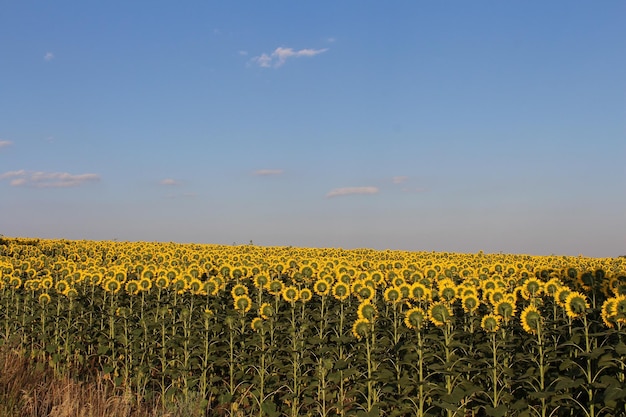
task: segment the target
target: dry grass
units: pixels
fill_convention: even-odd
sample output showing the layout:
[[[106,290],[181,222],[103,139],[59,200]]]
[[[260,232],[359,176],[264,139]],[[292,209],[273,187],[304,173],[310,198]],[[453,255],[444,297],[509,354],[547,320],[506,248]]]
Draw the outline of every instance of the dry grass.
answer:
[[[115,388],[110,380],[103,378],[94,378],[89,382],[80,382],[67,376],[55,375],[52,369],[46,364],[28,359],[16,351],[5,347],[0,349],[0,417],[160,417],[205,416],[199,405],[192,402],[188,404],[175,404],[169,409],[138,403],[137,398],[128,392],[120,392],[119,388]]]

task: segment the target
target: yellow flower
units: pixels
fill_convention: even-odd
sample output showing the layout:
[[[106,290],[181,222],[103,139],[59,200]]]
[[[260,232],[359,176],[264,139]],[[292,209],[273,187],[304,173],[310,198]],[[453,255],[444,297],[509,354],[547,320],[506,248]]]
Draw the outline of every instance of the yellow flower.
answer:
[[[586,311],[590,307],[585,296],[579,292],[571,292],[567,297],[565,301],[565,307],[566,313],[571,319],[580,318],[585,315]]]
[[[148,276],[151,271],[146,271],[144,274],[143,278],[139,281],[139,287],[141,291],[149,291],[152,287],[152,281]]]
[[[254,280],[254,284],[259,290],[265,288],[268,283],[269,283],[269,279],[266,275],[262,274],[260,274],[255,276]]]
[[[514,316],[516,312],[516,308],[515,303],[508,300],[504,299],[494,305],[494,313],[500,316],[504,319],[505,323],[509,321]]]
[[[533,334],[537,334],[540,328],[542,320],[541,314],[535,306],[531,304],[522,311],[520,319],[523,329],[528,333]]]
[[[169,279],[164,275],[165,276],[160,276],[156,279],[155,283],[156,287],[160,289],[164,289],[168,287],[170,283]]]
[[[410,329],[420,330],[426,323],[427,318],[426,314],[423,309],[418,307],[414,307],[410,309],[405,313],[404,324]]]
[[[432,295],[432,291],[420,282],[416,282],[411,285],[410,292],[410,298],[417,301],[427,301],[431,299]]]
[[[501,320],[500,316],[492,314],[488,314],[482,317],[481,324],[481,328],[489,333],[494,333],[498,331],[500,327],[500,320]]]
[[[256,317],[252,320],[251,324],[251,328],[255,331],[261,331],[263,326],[263,319],[260,317]]]
[[[104,282],[104,287],[105,291],[113,293],[117,293],[121,289],[121,285],[120,282],[115,279],[109,279]]]
[[[606,300],[603,304],[601,310],[601,316],[602,320],[607,327],[611,328],[615,327],[616,318],[617,312],[616,308],[617,304],[617,297],[613,297]]]
[[[233,298],[237,298],[238,296],[247,295],[248,295],[248,289],[245,285],[239,284],[235,284],[237,285],[234,285],[231,291],[231,294]]]
[[[192,278],[189,283],[188,287],[190,291],[191,292],[196,295],[206,295],[205,291],[204,290],[204,286],[202,282],[197,278]]]
[[[69,287],[69,283],[65,280],[60,280],[56,283],[55,288],[58,293],[64,293]]]
[[[473,294],[471,294],[463,296],[461,300],[463,308],[466,313],[475,313],[478,309],[480,305],[480,302],[477,296]]]
[[[315,283],[313,288],[314,288],[315,293],[320,296],[324,296],[328,294],[330,292],[330,288],[331,288],[329,284],[326,280],[322,279],[318,279]]]
[[[269,291],[271,295],[277,296],[281,294],[283,290],[284,286],[283,282],[277,279],[273,279],[269,284]]]
[[[372,287],[363,285],[356,292],[356,293],[360,300],[370,300],[374,297],[375,293],[375,291]]]
[[[124,287],[127,293],[131,295],[136,295],[139,291],[140,290],[138,281],[134,280],[128,280],[124,286]]]
[[[308,288],[302,288],[300,291],[300,300],[305,303],[311,300],[312,296],[312,291]]]
[[[543,291],[543,283],[539,279],[535,278],[528,278],[522,287],[522,296],[527,299],[539,297]]]
[[[274,315],[274,309],[271,304],[267,303],[263,303],[259,308],[259,315],[264,319],[268,319]]]
[[[354,323],[352,327],[352,333],[356,339],[360,339],[366,336],[370,332],[371,326],[370,322],[366,319],[362,318],[358,318]]]
[[[342,301],[346,299],[350,296],[350,292],[349,287],[346,283],[340,282],[338,282],[333,286],[332,290],[334,298],[338,300]]]
[[[560,307],[565,307],[567,297],[568,297],[571,292],[570,288],[564,287],[560,287],[562,288],[557,289],[556,294],[555,292],[554,298],[558,305],[562,306]]]
[[[452,316],[452,312],[449,306],[445,303],[440,301],[432,304],[429,309],[428,315],[431,322],[436,326],[443,326],[450,321]]]
[[[365,319],[369,321],[373,321],[375,319],[377,311],[375,306],[368,301],[364,301],[359,304],[357,311],[357,316],[361,319]]]
[[[402,295],[398,288],[392,286],[387,288],[386,288],[384,292],[384,300],[388,303],[394,304],[398,303],[402,301]]]
[[[39,303],[43,305],[46,305],[50,303],[51,299],[50,295],[47,293],[41,293],[38,298]]]
[[[242,313],[246,313],[250,310],[252,306],[252,302],[249,296],[247,295],[242,295],[235,298],[234,299],[234,308],[238,311]]]
[[[288,286],[283,289],[282,294],[284,300],[288,302],[292,303],[298,300],[299,298],[300,293],[297,287],[293,286]]]

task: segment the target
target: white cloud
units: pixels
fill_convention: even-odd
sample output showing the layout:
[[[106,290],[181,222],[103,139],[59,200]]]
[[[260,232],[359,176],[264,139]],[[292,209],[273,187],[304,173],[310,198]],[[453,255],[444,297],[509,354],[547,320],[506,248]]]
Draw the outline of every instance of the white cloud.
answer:
[[[96,174],[88,173],[75,175],[67,173],[18,170],[19,171],[10,171],[0,174],[0,180],[9,180],[10,186],[25,186],[37,188],[63,188],[79,186],[88,182],[99,181],[100,177]]]
[[[239,52],[238,50],[238,54],[241,56],[247,56],[248,54],[248,52],[244,50],[240,50]]]
[[[260,66],[266,68],[272,67],[277,68],[283,65],[288,58],[296,57],[311,57],[326,52],[329,48],[317,49],[302,49],[296,51],[292,48],[277,47],[271,54],[264,53],[251,59],[252,62],[256,62]]]
[[[179,182],[175,180],[170,178],[168,178],[161,180],[159,183],[162,185],[168,186],[172,186],[179,185]]]
[[[392,182],[395,184],[400,184],[405,182],[409,179],[408,178],[407,176],[396,176],[392,178]]]
[[[326,195],[327,198],[332,198],[332,197],[348,195],[357,194],[376,194],[380,191],[377,187],[369,186],[364,187],[352,187],[336,188],[332,190],[328,193]]]
[[[10,146],[14,143],[13,142],[6,140],[0,140],[0,148],[2,148]]]
[[[254,175],[259,176],[282,175],[284,171],[281,169],[261,169],[253,172]]]
[[[50,61],[54,59],[55,57],[53,53],[49,52],[47,52],[44,56],[44,60],[46,61]]]

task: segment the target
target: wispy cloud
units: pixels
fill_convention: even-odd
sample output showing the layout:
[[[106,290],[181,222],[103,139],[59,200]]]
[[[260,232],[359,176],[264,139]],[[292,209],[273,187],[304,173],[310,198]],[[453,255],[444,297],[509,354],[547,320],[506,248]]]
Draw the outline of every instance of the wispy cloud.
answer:
[[[253,175],[258,176],[264,176],[279,175],[283,174],[284,171],[281,169],[261,169],[256,171],[255,172],[254,170]]]
[[[11,146],[13,143],[12,141],[4,140],[0,140],[0,148],[3,148]]]
[[[405,182],[409,179],[408,178],[407,176],[396,176],[392,178],[392,179],[393,184],[400,184]]]
[[[161,185],[168,186],[173,186],[180,185],[180,183],[179,182],[175,180],[170,178],[167,178],[162,180],[158,183]]]
[[[88,182],[100,181],[99,175],[91,173],[81,174],[76,175],[67,173],[18,170],[19,171],[10,171],[0,174],[0,180],[8,180],[10,185],[16,187],[53,188],[63,188],[80,186]]]
[[[377,187],[371,186],[367,186],[363,187],[352,187],[336,188],[332,190],[328,193],[326,195],[327,198],[356,194],[376,194],[380,191]]]
[[[326,52],[329,48],[317,49],[305,49],[295,50],[292,48],[277,47],[271,54],[264,53],[259,56],[254,57],[250,60],[261,67],[268,68],[272,67],[277,68],[283,65],[288,58],[307,57],[311,57]]]
[[[46,52],[46,54],[44,56],[44,60],[46,61],[50,61],[54,59],[55,57],[53,53],[51,52]]]

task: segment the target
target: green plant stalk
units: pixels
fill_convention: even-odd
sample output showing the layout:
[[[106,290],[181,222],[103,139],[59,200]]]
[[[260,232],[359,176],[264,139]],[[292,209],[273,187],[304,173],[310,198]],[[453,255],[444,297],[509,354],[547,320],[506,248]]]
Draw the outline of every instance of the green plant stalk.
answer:
[[[446,364],[446,369],[445,380],[446,392],[449,396],[452,392],[453,388],[451,372],[451,366],[449,369],[448,367],[450,363],[451,356],[451,352],[450,347],[452,337],[451,336],[451,326],[450,322],[447,322],[444,327],[443,331],[444,335],[445,352]],[[452,417],[454,414],[453,410],[447,409],[447,413],[448,417]]]
[[[418,342],[416,348],[418,356],[418,380],[419,384],[418,391],[418,410],[417,417],[423,417],[425,412],[424,408],[426,400],[424,393],[424,366],[423,359],[424,361],[423,342],[421,328],[416,331],[417,335],[417,340]]]
[[[585,351],[587,355],[586,359],[587,373],[587,385],[586,389],[588,396],[589,404],[588,417],[595,417],[595,404],[593,403],[594,393],[593,384],[594,378],[592,374],[592,360],[590,356],[592,349],[591,341],[589,334],[589,326],[587,320],[586,314],[583,315],[583,322],[585,337]]]
[[[291,406],[291,416],[294,417],[298,416],[299,400],[300,394],[299,371],[300,367],[299,356],[299,352],[297,332],[295,312],[295,304],[291,302],[291,328],[292,362],[292,368],[293,372],[292,377],[292,390],[294,397]]]
[[[326,392],[327,388],[326,383],[326,371],[324,367],[324,362],[321,356],[318,359],[318,374],[319,376],[318,391],[317,395],[318,399],[318,403],[321,403],[321,410],[319,410],[320,416],[326,417],[328,413],[326,402]],[[320,320],[318,332],[318,336],[320,340],[323,340],[325,332],[326,322],[325,305],[326,295],[321,295]]]
[[[343,417],[345,416],[345,409],[346,391],[344,377],[344,372],[341,368],[340,373],[339,396],[338,394],[339,402],[339,408],[340,416]],[[344,323],[345,319],[344,304],[343,299],[340,303],[340,312],[339,333],[340,337],[344,337]],[[344,343],[340,341],[339,348],[339,360],[344,360],[345,358]]]
[[[497,351],[496,332],[491,333],[492,343],[492,387],[493,391],[492,404],[493,408],[497,408],[499,405],[498,377],[498,368]]]

